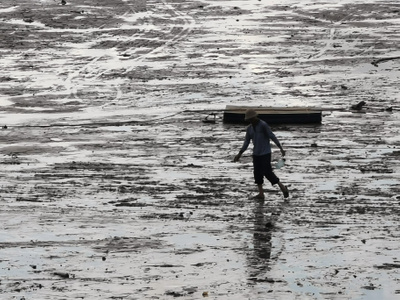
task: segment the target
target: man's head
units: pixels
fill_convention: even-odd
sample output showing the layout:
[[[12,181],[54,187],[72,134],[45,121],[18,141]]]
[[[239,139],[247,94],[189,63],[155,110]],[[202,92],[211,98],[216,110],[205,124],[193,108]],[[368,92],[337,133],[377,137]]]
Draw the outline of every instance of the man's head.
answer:
[[[253,123],[258,120],[257,116],[258,116],[257,112],[253,109],[250,108],[246,110],[245,115],[245,121],[248,122]]]

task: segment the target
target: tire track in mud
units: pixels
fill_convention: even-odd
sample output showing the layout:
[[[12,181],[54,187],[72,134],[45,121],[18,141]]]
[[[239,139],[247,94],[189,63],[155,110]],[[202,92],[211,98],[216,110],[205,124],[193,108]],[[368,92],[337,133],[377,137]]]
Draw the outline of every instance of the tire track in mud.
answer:
[[[162,0],[162,3],[167,10],[167,11],[171,12],[171,16],[175,15],[174,19],[183,21],[183,26],[181,27],[176,25],[170,28],[169,33],[173,35],[167,39],[164,44],[134,59],[134,61],[140,61],[144,59],[149,58],[153,55],[160,52],[167,47],[172,45],[176,43],[180,40],[188,36],[192,30],[195,24],[194,19],[188,15],[181,12],[174,7],[170,4],[169,4],[164,0]],[[133,70],[136,66],[132,66],[125,69],[125,74]],[[178,32],[174,34],[175,28],[179,28]]]
[[[71,95],[75,99],[80,99],[78,95],[78,91],[76,87],[74,87],[73,83],[74,79],[79,78],[83,72],[88,71],[89,75],[94,79],[98,79],[98,78],[109,70],[99,71],[88,70],[91,66],[96,64],[99,60],[106,56],[106,54],[100,54],[95,57],[81,68],[74,72],[70,73],[65,81],[66,88],[69,95]],[[135,33],[130,39],[134,40],[138,37],[144,36],[148,33],[146,29],[145,31],[139,33]],[[135,12],[127,11],[122,17],[127,17],[131,13],[135,14]],[[114,47],[116,47],[123,42],[115,43]],[[117,97],[119,93],[119,90],[117,90]]]
[[[173,24],[170,28],[166,35],[166,38],[161,45],[156,47],[145,53],[139,53],[137,57],[128,60],[130,64],[148,59],[157,54],[162,52],[166,48],[175,44],[189,35],[195,24],[194,19],[188,15],[180,11],[166,1],[162,0],[160,5],[158,1],[153,3],[153,8],[151,9],[150,22],[145,29],[129,37],[128,42],[133,42],[143,39],[144,40],[149,40],[148,34],[151,33],[151,28],[157,26],[157,20],[161,14],[166,12],[171,16],[163,19],[173,20]],[[90,77],[93,82],[99,81],[100,77],[108,73],[113,72],[112,68],[105,69],[101,71],[91,71],[90,67],[95,64],[101,59],[105,57],[105,55],[99,55],[78,70],[68,75],[65,83],[68,93],[76,99],[80,99],[77,88],[73,88],[73,81],[78,80],[82,73],[86,71],[85,77]],[[114,104],[124,95],[120,88],[119,84],[111,84],[116,91],[114,97],[107,102],[103,107]],[[130,56],[138,47],[135,45],[130,48],[122,50],[125,54]],[[132,66],[126,68],[122,73],[122,75],[126,75],[137,67],[134,63]],[[114,48],[123,43],[127,43],[127,39],[120,42],[114,45]],[[123,15],[128,19],[131,12],[128,11]]]
[[[301,17],[308,19],[313,22],[316,22],[324,24],[330,28],[327,28],[327,38],[325,43],[321,49],[317,53],[309,55],[304,61],[316,60],[322,57],[330,50],[334,49],[334,40],[338,33],[338,28],[345,24],[345,22],[348,22],[354,19],[354,13],[352,12],[345,16],[344,16],[339,20],[333,22],[325,17],[316,16],[307,14],[304,11],[300,12],[293,12],[293,15]],[[361,51],[358,55],[360,55],[369,51],[373,50],[373,45],[367,49]]]

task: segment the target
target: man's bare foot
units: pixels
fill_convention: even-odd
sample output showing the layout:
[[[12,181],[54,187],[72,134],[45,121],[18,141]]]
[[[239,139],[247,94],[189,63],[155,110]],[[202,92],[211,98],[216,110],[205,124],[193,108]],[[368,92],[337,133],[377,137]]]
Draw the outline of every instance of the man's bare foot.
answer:
[[[288,198],[289,196],[289,192],[287,187],[283,185],[281,189],[284,196],[284,198]]]
[[[265,196],[263,194],[259,194],[257,195],[252,197],[252,199],[257,200],[265,200]]]

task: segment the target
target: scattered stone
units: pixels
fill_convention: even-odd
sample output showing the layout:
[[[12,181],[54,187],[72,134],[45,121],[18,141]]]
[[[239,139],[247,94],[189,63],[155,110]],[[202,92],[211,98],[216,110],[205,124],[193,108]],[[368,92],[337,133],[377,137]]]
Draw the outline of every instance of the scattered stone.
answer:
[[[277,280],[270,278],[268,278],[268,277],[264,278],[251,277],[249,278],[248,279],[254,282],[265,282],[273,284],[274,283],[278,282],[282,282],[281,280]]]
[[[338,268],[337,270],[336,268],[334,272],[335,274],[333,275],[337,275],[339,272]]]
[[[164,294],[168,296],[179,297],[183,297],[184,295],[184,293],[173,291],[168,291]]]
[[[67,2],[64,0],[62,0],[61,3],[62,5],[66,5]]]
[[[60,272],[54,272],[53,274],[60,277],[64,279],[66,279],[70,278],[70,275],[68,273]]]
[[[351,109],[354,110],[361,110],[363,107],[364,105],[365,107],[366,103],[365,101],[360,101],[358,104],[354,105],[351,106]]]
[[[364,289],[371,290],[375,290],[377,287],[371,284],[372,285],[366,286],[361,287]]]

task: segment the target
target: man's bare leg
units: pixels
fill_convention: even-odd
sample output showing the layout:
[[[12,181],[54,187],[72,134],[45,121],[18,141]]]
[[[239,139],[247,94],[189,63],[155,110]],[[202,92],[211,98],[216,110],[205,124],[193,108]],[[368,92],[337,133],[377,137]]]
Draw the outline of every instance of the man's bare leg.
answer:
[[[254,199],[263,200],[265,199],[264,193],[263,186],[262,184],[259,184],[257,185],[258,189],[258,195],[257,195],[253,197]]]
[[[288,198],[289,196],[289,192],[286,186],[284,185],[280,182],[278,182],[278,184],[284,196],[284,198]]]
[[[263,187],[262,183],[257,185],[258,189],[258,195],[254,196],[253,198],[255,199],[264,200],[265,198]],[[289,192],[286,186],[280,182],[278,182],[278,184],[283,194],[284,198],[288,198],[289,196]]]
[[[263,185],[262,184],[258,184],[257,187],[258,187],[259,197],[260,195],[263,199],[264,198],[264,194]]]

